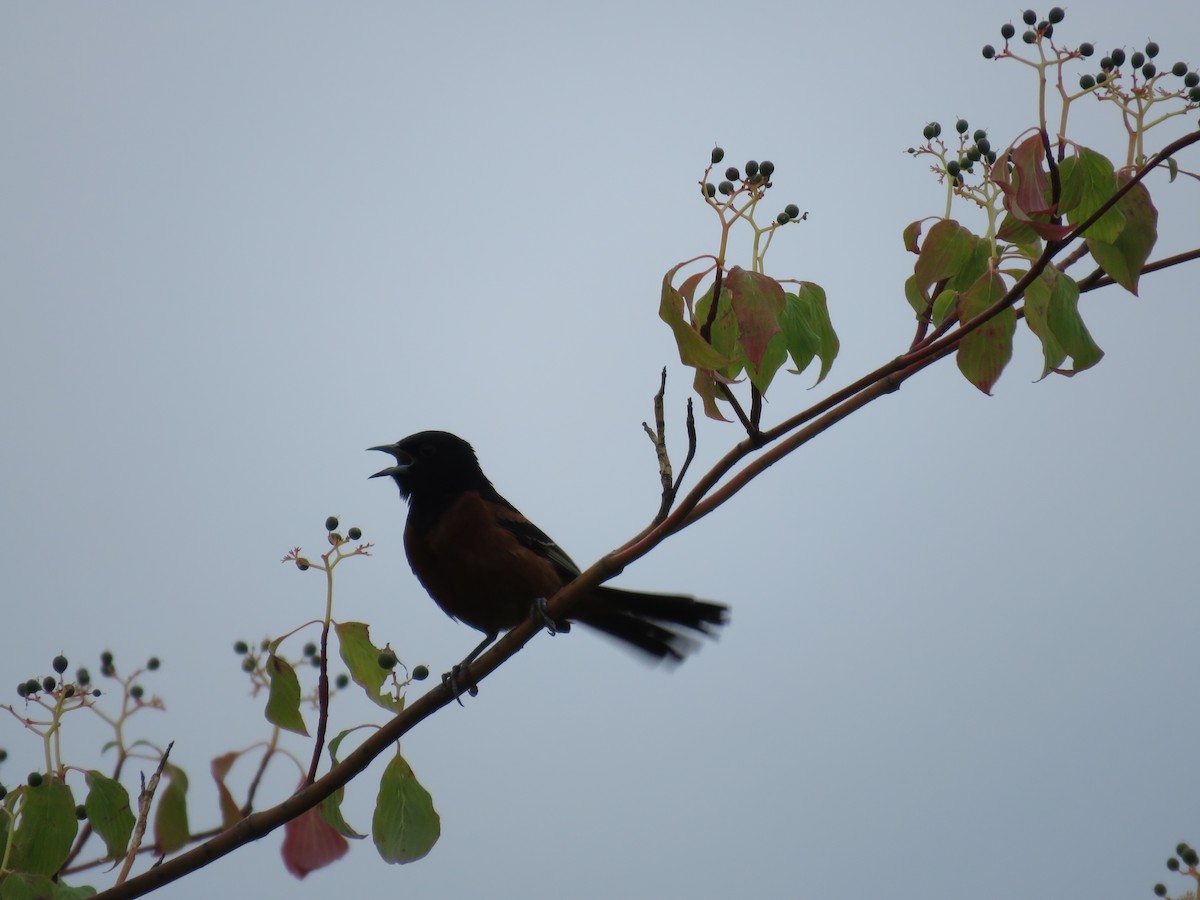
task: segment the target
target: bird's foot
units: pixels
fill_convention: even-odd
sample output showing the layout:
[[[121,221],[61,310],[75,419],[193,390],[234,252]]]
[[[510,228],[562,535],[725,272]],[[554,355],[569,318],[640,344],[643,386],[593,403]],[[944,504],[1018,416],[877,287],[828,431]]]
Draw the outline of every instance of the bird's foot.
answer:
[[[462,676],[469,673],[468,667],[463,664],[457,664],[448,672],[443,674],[442,679],[443,684],[449,689],[454,699],[459,705],[463,707],[461,697],[464,692],[464,684],[467,684],[465,693],[473,697],[478,695],[479,690],[477,684],[462,682]]]
[[[547,602],[546,598],[539,597],[533,602],[530,614],[531,618],[538,620],[542,623],[550,635],[554,636],[561,631],[568,631],[569,627],[560,627],[551,616],[547,613]]]

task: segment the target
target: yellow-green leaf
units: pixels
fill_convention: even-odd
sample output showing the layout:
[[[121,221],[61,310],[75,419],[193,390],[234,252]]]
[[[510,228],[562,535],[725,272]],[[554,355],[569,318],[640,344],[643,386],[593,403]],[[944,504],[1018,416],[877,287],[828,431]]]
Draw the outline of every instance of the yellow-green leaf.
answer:
[[[1112,197],[1118,186],[1112,163],[1102,155],[1084,147],[1077,147],[1074,155],[1067,158],[1059,165],[1059,172],[1063,198],[1059,208],[1073,226],[1083,222]],[[1085,231],[1085,237],[1108,243],[1115,241],[1125,225],[1125,217],[1117,204],[1108,210]]]
[[[373,840],[382,858],[388,863],[405,863],[414,861],[427,855],[440,836],[440,818],[434,808],[429,794],[419,783],[403,757],[397,752],[396,756],[389,762],[382,776],[372,826]]]
[[[1139,182],[1115,205],[1124,218],[1125,226],[1114,241],[1108,242],[1092,239],[1090,228],[1086,236],[1088,248],[1095,260],[1106,273],[1129,291],[1136,295],[1140,275],[1157,239],[1157,211],[1143,182]],[[1130,176],[1124,172],[1118,179],[1118,186],[1126,183]]]
[[[130,798],[124,786],[95,769],[85,774],[89,792],[85,802],[88,820],[94,830],[106,843],[107,859],[114,860],[125,856],[136,820],[130,805]]]
[[[335,623],[341,658],[346,665],[354,682],[361,687],[371,701],[392,712],[399,712],[400,704],[392,693],[381,693],[381,689],[388,681],[391,671],[380,666],[378,662],[381,649],[375,646],[370,639],[368,625],[360,622]]]
[[[18,789],[24,792],[24,799],[13,835],[9,866],[12,870],[35,875],[54,876],[66,860],[78,829],[78,820],[75,813],[75,802],[69,786],[56,774],[47,774],[36,788],[26,785]]]
[[[270,682],[269,693],[265,713],[266,719],[273,724],[286,730],[306,736],[308,732],[299,709],[301,696],[298,678],[292,666],[272,651],[269,655],[265,666]]]
[[[156,853],[167,854],[177,851],[186,845],[190,837],[190,828],[188,820],[187,801],[188,780],[185,771],[169,763],[163,769],[163,778],[168,779],[165,785],[160,781],[157,793],[157,801],[153,827],[155,839]]]
[[[672,286],[671,280],[679,267],[669,270],[664,277],[660,302],[659,316],[673,330],[682,364],[698,368],[717,369],[729,364],[730,360],[724,357],[702,338],[698,330],[688,320],[684,314],[685,309],[683,296]]]
[[[801,282],[796,294],[787,294],[788,301],[783,320],[784,332],[788,342],[788,348],[796,368],[792,371],[799,373],[809,365],[814,355],[820,359],[822,364],[816,383],[820,383],[827,375],[840,350],[840,342],[833,327],[828,310],[825,292],[819,285],[811,282]],[[810,343],[813,337],[816,341],[815,347]]]

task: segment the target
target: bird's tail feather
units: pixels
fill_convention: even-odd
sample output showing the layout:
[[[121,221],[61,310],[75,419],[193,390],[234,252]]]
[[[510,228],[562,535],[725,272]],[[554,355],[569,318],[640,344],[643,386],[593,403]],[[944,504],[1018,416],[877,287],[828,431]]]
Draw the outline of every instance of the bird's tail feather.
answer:
[[[726,606],[683,595],[656,594],[601,587],[571,617],[622,641],[659,660],[680,661],[700,645],[696,635],[715,636],[717,629],[728,621],[728,610]],[[679,626],[682,631],[670,626]]]

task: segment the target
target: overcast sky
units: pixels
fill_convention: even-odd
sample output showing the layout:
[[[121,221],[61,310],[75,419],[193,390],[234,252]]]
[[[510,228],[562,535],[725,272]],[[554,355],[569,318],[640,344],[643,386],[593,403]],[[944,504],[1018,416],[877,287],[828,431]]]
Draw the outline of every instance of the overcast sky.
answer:
[[[362,528],[375,556],[342,566],[335,616],[365,622],[407,662],[443,671],[478,640],[429,602],[403,558],[403,504],[364,448],[433,427],[471,440],[495,485],[585,566],[641,529],[658,505],[655,457],[641,429],[663,364],[676,455],[690,379],[656,313],[662,272],[715,246],[714,218],[695,193],[711,148],[776,163],[774,197],[811,213],[773,243],[768,269],[824,285],[844,350],[826,384],[781,375],[765,415],[774,423],[904,350],[913,332],[902,227],[943,209],[942,188],[906,153],[927,121],[966,117],[1001,146],[1035,122],[1034,78],[1027,67],[986,62],[979,52],[1020,9],[992,3],[818,4],[29,3],[0,0],[0,375],[5,386],[0,464],[0,545],[5,548],[3,685],[46,674],[55,653],[92,666],[106,648],[126,671],[157,654],[164,667],[144,682],[169,708],[135,718],[132,733],[165,743],[192,777],[191,817],[197,831],[218,821],[207,761],[269,734],[230,645],[288,631],[323,612],[322,580],[278,561],[295,544],[319,554],[329,513]],[[536,639],[462,708],[448,708],[405,738],[402,749],[442,814],[443,839],[423,862],[387,867],[368,843],[299,885],[279,865],[279,833],[161,891],[163,897],[378,893],[430,898],[691,897],[1146,897],[1178,840],[1200,841],[1195,780],[1197,586],[1196,270],[1147,275],[1138,299],[1114,287],[1085,296],[1082,313],[1107,356],[1093,372],[1039,382],[1041,350],[1022,326],[1015,359],[988,399],[945,361],[804,448],[725,507],[630,568],[616,583],[718,598],[734,607],[726,634],[675,671],[656,671],[587,631]],[[1135,49],[1155,37],[1166,63],[1200,64],[1200,19],[1173,2],[1073,4],[1055,38]],[[1150,186],[1161,213],[1158,257],[1200,245],[1198,183],[1154,177]],[[40,765],[41,744],[2,715],[3,784]],[[1119,159],[1123,132],[1111,109],[1081,108],[1079,139]],[[63,746],[70,762],[105,767],[102,731],[69,721]],[[739,436],[735,426],[701,422],[698,466],[711,465]],[[379,767],[350,788],[346,816],[367,831]],[[380,711],[346,697],[332,727],[380,720]],[[259,805],[285,797],[297,776],[281,762]],[[1196,125],[1196,113],[1163,127],[1160,143]]]

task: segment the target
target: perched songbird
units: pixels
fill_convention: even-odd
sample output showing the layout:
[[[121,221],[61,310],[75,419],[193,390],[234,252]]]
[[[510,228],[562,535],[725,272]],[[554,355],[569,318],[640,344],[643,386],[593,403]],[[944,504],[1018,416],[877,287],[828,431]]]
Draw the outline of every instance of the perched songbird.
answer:
[[[430,595],[447,614],[486,634],[484,639],[455,670],[467,667],[502,631],[513,628],[531,615],[540,615],[541,604],[581,573],[578,567],[560,547],[497,492],[481,470],[472,446],[448,432],[424,431],[393,444],[369,448],[392,454],[397,463],[370,477],[391,476],[410,505],[403,541],[412,570]],[[581,600],[569,617],[606,633],[659,660],[681,660],[699,643],[692,634],[711,635],[727,620],[727,607],[688,596],[633,592],[600,585]],[[553,621],[555,631],[569,631],[569,621]]]

